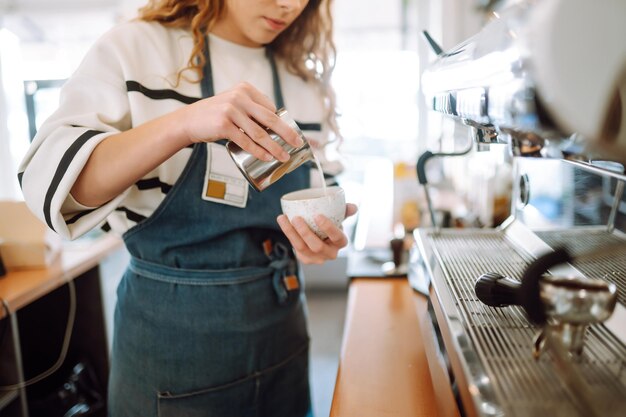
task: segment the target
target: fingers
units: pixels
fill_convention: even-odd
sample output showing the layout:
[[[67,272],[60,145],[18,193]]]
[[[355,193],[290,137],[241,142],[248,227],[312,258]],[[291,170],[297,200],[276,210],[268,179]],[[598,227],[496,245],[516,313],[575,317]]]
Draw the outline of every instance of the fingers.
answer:
[[[269,98],[251,85],[246,83],[241,83],[235,87],[212,97],[201,100],[172,114],[181,119],[181,133],[189,143],[204,142],[210,142],[225,138],[230,139],[259,159],[266,160],[265,151],[280,161],[287,161],[289,156],[279,143],[273,140],[268,129],[274,132],[286,142],[295,147],[301,146],[303,141],[295,130],[290,125],[275,114],[276,108]]]
[[[303,142],[297,132],[276,114],[277,109],[269,98],[249,83],[243,82],[234,88],[243,91],[257,106],[251,106],[247,114],[262,125],[270,129],[292,146],[297,147],[302,146]]]
[[[316,264],[322,263],[327,260],[336,259],[339,250],[347,245],[348,241],[344,233],[327,218],[323,216],[319,216],[316,220],[317,226],[329,236],[326,239],[322,240],[313,232],[302,218],[294,217],[291,223],[285,215],[281,215],[277,219],[280,226],[294,248],[298,257],[303,263]]]
[[[271,138],[266,128],[272,130],[286,142],[295,147],[300,147],[304,143],[297,132],[277,115],[275,106],[265,95],[248,83],[241,83],[230,91],[230,99],[234,104],[229,116],[233,123],[248,137],[262,147],[277,159],[282,162],[289,160],[290,156],[280,145]],[[240,144],[243,149],[247,149]],[[250,146],[253,150],[255,146]]]
[[[346,218],[351,216],[357,213],[358,209],[358,208],[355,204],[349,203],[346,204],[346,209],[345,216]]]
[[[300,236],[289,220],[286,215],[281,215],[277,217],[277,221],[282,230],[285,234],[296,251],[300,252],[304,252],[308,251],[308,247],[304,241]]]
[[[271,138],[266,130],[260,126],[246,114],[241,112],[236,112],[233,116],[233,121],[236,126],[243,131],[245,137],[244,140],[251,141],[261,146],[275,158],[282,162],[289,160],[290,156],[278,143],[271,139]],[[247,149],[242,146],[242,148]]]
[[[317,235],[313,231],[301,217],[296,217],[292,219],[292,224],[310,251],[326,257],[326,259],[335,259],[339,248],[335,248],[332,241],[324,241]]]
[[[285,215],[280,215],[277,219],[278,223],[293,247],[297,257],[300,261],[306,264],[322,264],[326,259],[326,258],[311,251],[310,249],[293,226]]]
[[[302,237],[294,224],[290,222],[288,218],[284,215],[280,215],[277,220],[281,228],[289,240],[294,249],[299,260],[306,264],[320,264],[329,259],[334,259],[323,253],[313,251],[308,245]],[[316,236],[316,237],[319,242],[321,248],[325,244]],[[305,228],[312,233],[306,224],[304,224]],[[302,218],[298,219],[304,223]],[[296,225],[299,223],[294,219]]]
[[[249,115],[262,125],[268,128],[274,132],[293,147],[299,147],[303,145],[303,141],[295,130],[284,121],[276,114],[268,111],[264,107],[252,107],[250,114]]]
[[[256,144],[254,141],[250,140],[250,137],[247,135],[234,124],[227,129],[226,137],[238,145],[243,149],[255,157],[260,160],[267,161],[271,161],[274,157],[262,147]]]
[[[316,215],[314,219],[317,225],[322,231],[326,233],[328,237],[327,239],[335,245],[341,248],[347,245],[348,241],[346,236],[341,229],[334,224],[331,220],[326,217],[322,215]]]

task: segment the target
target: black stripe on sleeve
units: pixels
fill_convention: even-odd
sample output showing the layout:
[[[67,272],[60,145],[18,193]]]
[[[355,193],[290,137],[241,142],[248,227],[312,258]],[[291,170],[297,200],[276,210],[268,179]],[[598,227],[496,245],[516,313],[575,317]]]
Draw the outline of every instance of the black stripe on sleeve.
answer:
[[[19,185],[22,190],[23,188],[22,183],[24,172],[19,172],[17,176]]]
[[[133,211],[132,211],[125,207],[119,207],[114,210],[124,212],[127,218],[132,221],[136,223],[139,223],[144,220],[148,218],[147,217]]]
[[[104,222],[101,227],[101,230],[105,231],[103,232],[107,232],[111,231],[111,227],[109,223],[108,222]]]
[[[305,123],[296,121],[296,123],[301,130],[304,131],[321,131],[322,129],[321,123]]]
[[[130,80],[132,81],[126,81],[127,92],[138,92],[149,98],[157,100],[170,99],[176,100],[186,104],[191,104],[195,102],[200,100],[200,98],[192,97],[183,95],[173,90],[169,89],[150,89],[144,86],[138,82]]]
[[[335,176],[329,175],[330,176],[325,175],[325,182],[327,186],[338,186],[339,184]]]
[[[46,194],[44,201],[43,211],[47,225],[53,230],[55,230],[52,224],[50,209],[52,200],[56,191],[57,191],[59,185],[74,157],[85,143],[94,136],[104,132],[93,130],[89,130],[82,134],[66,151],[60,161]]]
[[[139,190],[144,190],[157,188],[161,188],[162,193],[167,194],[173,186],[171,185],[160,181],[158,177],[153,177],[155,178],[143,179],[135,183]]]
[[[66,219],[66,224],[69,225],[74,223],[84,216],[96,210],[97,209],[91,209],[80,212],[79,214],[78,214],[67,220]]]

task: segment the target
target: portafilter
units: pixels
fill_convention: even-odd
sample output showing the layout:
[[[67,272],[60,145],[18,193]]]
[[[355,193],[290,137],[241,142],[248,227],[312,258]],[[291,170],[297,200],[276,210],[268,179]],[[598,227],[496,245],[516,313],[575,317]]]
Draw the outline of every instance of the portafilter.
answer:
[[[585,332],[589,325],[607,320],[613,312],[617,301],[617,289],[615,285],[601,279],[553,275],[546,274],[550,267],[573,261],[566,249],[559,248],[538,258],[526,268],[521,281],[492,272],[481,275],[475,283],[475,291],[479,300],[492,307],[503,307],[513,305],[519,305],[524,309],[530,321],[542,328],[535,340],[533,354],[537,359],[544,349],[547,332],[559,339],[574,360],[582,355]]]

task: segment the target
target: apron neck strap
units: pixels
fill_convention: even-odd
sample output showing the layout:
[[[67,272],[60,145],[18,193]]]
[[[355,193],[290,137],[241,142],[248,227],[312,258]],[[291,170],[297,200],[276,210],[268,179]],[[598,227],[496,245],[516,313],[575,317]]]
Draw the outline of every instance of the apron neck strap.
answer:
[[[203,77],[201,83],[201,87],[202,97],[205,98],[211,97],[215,95],[213,80],[212,69],[209,48],[209,38],[207,34],[205,38],[204,54],[205,58],[205,64],[203,68]],[[274,99],[276,108],[279,109],[284,107],[284,103],[277,66],[275,60],[273,52],[268,46],[265,49],[267,57],[270,63],[272,75]]]
[[[278,75],[278,71],[274,56],[274,52],[269,48],[271,47],[266,47],[266,56],[267,56],[271,66],[272,75],[273,83],[273,90],[276,108],[280,109],[284,107],[284,102],[282,94],[282,89],[280,84],[280,80]]]

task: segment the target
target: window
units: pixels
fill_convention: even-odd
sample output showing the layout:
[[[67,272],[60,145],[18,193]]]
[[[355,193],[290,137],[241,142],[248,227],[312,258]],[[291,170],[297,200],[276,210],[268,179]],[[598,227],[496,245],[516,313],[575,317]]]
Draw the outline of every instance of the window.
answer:
[[[335,38],[338,50],[336,67],[333,78],[340,114],[339,124],[344,140],[341,153],[360,155],[383,156],[395,160],[416,159],[418,150],[417,136],[418,120],[419,66],[417,51],[418,36],[416,2],[409,0],[343,0],[334,4]]]
[[[114,23],[117,15],[116,4],[104,6],[102,2],[77,0],[75,4],[50,2],[45,0],[14,3],[10,9],[1,11],[0,28],[0,199],[22,199],[17,180],[17,168],[28,148],[34,132],[41,123],[58,106],[58,91],[63,82],[75,69],[91,44]]]
[[[58,106],[59,100],[60,89],[65,81],[63,78],[59,80],[28,80],[24,81],[24,88],[25,100],[28,122],[30,140],[31,142],[42,122],[54,112]]]

